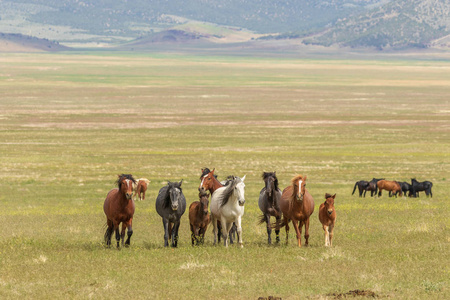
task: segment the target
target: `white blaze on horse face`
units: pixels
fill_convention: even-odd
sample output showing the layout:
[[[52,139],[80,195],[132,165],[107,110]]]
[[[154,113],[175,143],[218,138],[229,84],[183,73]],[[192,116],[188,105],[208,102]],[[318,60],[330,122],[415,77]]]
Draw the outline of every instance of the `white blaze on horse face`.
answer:
[[[202,188],[205,178],[209,175],[207,174],[205,175],[204,175],[200,185],[199,188]]]
[[[303,181],[301,180],[299,180],[298,184],[299,188],[298,195],[300,198],[301,194],[301,186]]]

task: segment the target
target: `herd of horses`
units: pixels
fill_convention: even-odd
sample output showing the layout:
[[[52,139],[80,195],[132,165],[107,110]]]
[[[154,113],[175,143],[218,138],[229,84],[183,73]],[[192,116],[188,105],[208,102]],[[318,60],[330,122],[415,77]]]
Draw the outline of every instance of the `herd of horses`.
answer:
[[[360,180],[355,183],[352,194],[353,195],[358,187],[359,197],[366,196],[366,192],[369,191],[371,192],[371,197],[376,196],[382,196],[382,190],[385,190],[389,192],[389,196],[393,196],[397,197],[397,195],[402,196],[402,195],[410,197],[418,197],[420,192],[425,192],[426,196],[432,196],[432,188],[433,184],[429,181],[419,182],[414,178],[411,179],[411,185],[407,182],[393,181],[389,181],[382,178],[378,179],[374,178],[370,181]]]
[[[199,200],[192,202],[189,208],[189,217],[192,245],[199,245],[204,243],[205,234],[210,223],[213,225],[214,245],[222,236],[225,247],[229,240],[232,245],[236,233],[239,245],[243,248],[242,233],[242,218],[244,214],[245,200],[245,177],[230,176],[224,181],[220,182],[215,174],[215,169],[203,168],[200,176],[199,195]],[[268,239],[268,244],[272,243],[271,233],[274,227],[276,236],[276,243],[280,242],[280,228],[285,228],[287,244],[291,221],[296,233],[298,246],[302,247],[301,238],[303,226],[305,230],[305,246],[309,241],[309,233],[310,217],[314,211],[314,199],[306,188],[306,182],[307,176],[298,175],[291,179],[291,184],[282,191],[280,190],[276,172],[263,172],[262,177],[264,185],[259,194],[258,205],[262,213],[259,220],[259,224],[266,223]],[[117,187],[109,191],[104,202],[104,212],[107,219],[104,239],[107,246],[111,246],[111,239],[114,232],[118,248],[130,245],[130,240],[133,233],[132,224],[135,208],[134,197],[145,201],[145,196],[150,180],[143,178],[135,180],[131,174],[120,174],[116,182]],[[181,182],[169,182],[159,190],[155,205],[157,213],[161,216],[164,229],[164,246],[177,247],[178,241],[178,234],[181,218],[186,209],[186,199],[183,193]],[[371,196],[382,196],[382,190],[389,191],[389,195],[400,196],[418,197],[420,192],[425,192],[426,196],[432,196],[432,188],[433,184],[429,181],[419,182],[413,178],[410,184],[406,182],[388,181],[383,178],[374,178],[370,181],[357,181],[354,186],[352,196],[358,187],[359,197],[365,196],[367,191],[371,191]],[[325,246],[332,246],[333,233],[336,220],[336,213],[334,202],[336,195],[325,193],[325,201],[320,205],[318,215],[325,234]],[[275,217],[275,222],[271,222],[271,217]],[[125,233],[128,234],[125,242]]]

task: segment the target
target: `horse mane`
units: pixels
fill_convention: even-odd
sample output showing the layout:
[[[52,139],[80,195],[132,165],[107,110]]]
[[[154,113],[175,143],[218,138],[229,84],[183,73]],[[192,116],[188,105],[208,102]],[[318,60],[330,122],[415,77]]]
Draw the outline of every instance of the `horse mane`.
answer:
[[[297,197],[298,189],[296,194],[296,186],[297,188],[297,189],[301,187],[297,187],[298,182],[299,180],[303,180],[304,176],[302,175],[298,175],[291,179],[292,187],[292,194],[290,196],[290,202],[293,203],[296,199],[296,195]]]
[[[206,175],[211,172],[210,169],[205,167],[206,168],[202,169],[202,175],[201,173],[200,179],[201,179]]]
[[[262,177],[263,180],[265,181],[267,178],[272,177],[276,180],[274,182],[275,190],[278,190],[279,189],[278,184],[278,180],[276,176],[275,172],[263,172]]]
[[[170,190],[174,188],[179,188],[182,194],[182,190],[180,182],[172,182],[168,181],[165,192],[163,202],[163,207],[166,208],[171,206],[170,197]]]
[[[239,178],[234,176],[228,176],[227,181],[229,180],[229,182],[225,187],[225,189],[223,193],[218,196],[217,201],[219,201],[221,203],[221,207],[222,207],[227,204],[227,203],[235,188],[238,182],[240,182]]]
[[[120,189],[120,185],[123,179],[127,179],[132,181],[135,185],[136,183],[136,181],[131,174],[120,174],[122,175],[118,175],[118,180],[117,178],[116,183],[119,189]]]

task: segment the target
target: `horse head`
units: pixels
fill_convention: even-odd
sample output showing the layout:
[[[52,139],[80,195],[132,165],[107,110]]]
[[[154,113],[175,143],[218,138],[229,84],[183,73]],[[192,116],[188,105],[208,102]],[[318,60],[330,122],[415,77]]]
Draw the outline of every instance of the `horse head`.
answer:
[[[244,182],[246,175],[243,178],[235,177],[236,182],[237,181],[234,192],[236,196],[238,203],[240,206],[244,206],[245,202],[245,194],[244,196],[245,190],[245,186]]]
[[[269,197],[271,197],[273,192],[277,190],[278,188],[278,181],[276,176],[276,172],[264,172],[262,175],[262,177],[265,183],[265,191]]]
[[[169,188],[169,193],[171,206],[172,210],[176,211],[177,210],[179,205],[182,192],[181,187],[182,182],[183,180],[179,181],[181,182],[174,182],[176,183],[170,182],[168,182]]]
[[[127,200],[131,200],[132,199],[133,191],[133,185],[136,184],[136,181],[131,174],[120,174],[122,175],[118,175],[117,183],[119,191],[125,196]]]
[[[209,202],[208,197],[209,199],[209,194],[200,192],[199,195],[201,205],[204,216],[208,214],[208,208]]]
[[[200,178],[201,182],[199,187],[199,191],[202,192],[204,192],[213,188],[214,180],[215,179],[214,175],[215,169],[211,170],[213,171],[208,171],[210,170],[206,168],[207,169],[202,169],[202,175]]]
[[[306,191],[306,180],[307,176],[298,175],[291,180],[293,181],[291,181],[294,187],[294,191],[296,200],[299,201],[303,201],[304,195]]]
[[[325,199],[326,199],[324,203],[326,209],[328,214],[329,215],[331,216],[335,208],[334,207],[334,202],[336,194],[332,195],[331,195],[327,193],[325,195]]]

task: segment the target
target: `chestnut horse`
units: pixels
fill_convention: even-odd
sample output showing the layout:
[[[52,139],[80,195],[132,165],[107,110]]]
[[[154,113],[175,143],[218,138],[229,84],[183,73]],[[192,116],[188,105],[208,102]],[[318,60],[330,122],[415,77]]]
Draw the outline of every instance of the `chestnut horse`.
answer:
[[[314,199],[305,188],[306,184],[306,176],[298,175],[291,179],[292,185],[285,188],[280,199],[280,208],[283,214],[282,226],[286,226],[286,243],[288,243],[289,223],[292,220],[293,225],[297,235],[298,245],[301,248],[301,236],[302,226],[305,225],[305,245],[308,245],[309,233],[309,219],[314,210]]]
[[[397,194],[398,192],[400,196],[404,195],[402,193],[402,189],[400,185],[397,181],[393,181],[381,180],[377,182],[377,187],[379,191],[378,192],[378,196],[381,196],[382,194],[382,190],[386,190],[392,192],[397,198]]]
[[[136,190],[134,196],[135,199],[136,197],[136,193],[138,196],[140,201],[143,200],[145,200],[145,194],[147,190],[148,186],[148,185],[150,182],[151,181],[145,178],[141,178],[137,180],[137,185]]]
[[[210,222],[210,216],[208,211],[209,197],[208,193],[199,193],[199,201],[192,202],[189,208],[189,217],[191,233],[192,246],[194,246],[194,241],[198,245],[204,243],[204,236],[208,226]]]
[[[104,204],[104,211],[107,218],[107,228],[104,237],[107,246],[111,246],[111,236],[114,231],[117,243],[117,248],[119,248],[120,239],[122,239],[122,247],[124,246],[125,229],[128,229],[127,233],[128,237],[125,243],[126,246],[130,245],[130,239],[133,233],[132,226],[132,221],[135,210],[134,202],[132,198],[133,192],[133,185],[136,181],[131,174],[122,174],[118,176],[116,183],[118,187],[111,190],[107,195]],[[122,223],[122,227],[121,234],[119,234],[119,224]]]
[[[323,229],[325,234],[325,246],[332,246],[332,242],[334,229],[336,220],[336,213],[334,205],[335,198],[336,194],[332,195],[325,193],[325,202],[320,205],[319,210],[319,219],[322,224]]]

